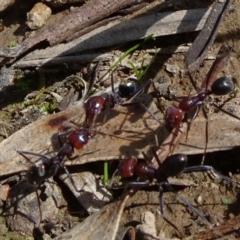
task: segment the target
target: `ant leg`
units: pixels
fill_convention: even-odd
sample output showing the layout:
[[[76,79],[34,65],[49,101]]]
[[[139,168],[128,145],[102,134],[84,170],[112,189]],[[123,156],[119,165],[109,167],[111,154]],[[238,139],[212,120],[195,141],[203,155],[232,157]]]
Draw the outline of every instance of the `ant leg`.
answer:
[[[40,157],[45,159],[45,160],[49,161],[49,160],[45,155],[32,152],[25,151],[17,150],[17,154],[18,153],[22,156],[28,161],[32,163],[32,161],[24,154],[27,154]]]
[[[80,190],[77,188],[73,178],[72,175],[71,175],[66,167],[66,166],[63,165],[65,164],[61,164],[61,166],[64,170],[71,182],[75,190],[75,191],[81,193],[79,192],[84,192],[84,190]],[[92,196],[95,196],[96,200],[97,199],[99,198],[92,192],[89,193],[94,195]]]
[[[182,173],[188,173],[198,171],[209,171],[216,174],[221,178],[229,182],[234,183],[239,185],[240,183],[239,183],[234,180],[233,180],[230,178],[220,173],[211,166],[205,165],[200,165],[198,166],[188,167],[183,170]]]
[[[37,188],[35,188],[35,192],[37,197],[38,204],[40,216],[40,220],[38,226],[39,228],[41,221],[42,223],[43,218],[42,220],[42,214],[41,205],[39,197],[37,190]]]
[[[74,160],[83,156],[86,155],[93,153],[97,151],[99,151],[99,149],[91,151],[88,151],[84,153],[79,155],[78,153],[77,155],[70,157],[72,156],[68,156],[66,157],[70,160]]]
[[[156,152],[152,146],[151,149],[156,160],[159,166],[159,168],[162,164]]]
[[[201,163],[201,165],[203,165],[205,161],[205,159],[208,143],[208,138],[209,140],[208,133],[208,117],[206,111],[205,112],[204,108],[202,108],[203,110],[204,115],[206,120],[205,131],[205,137],[206,135],[205,142],[204,151]]]
[[[199,112],[199,107],[198,105],[195,112],[192,112],[192,109],[191,111],[192,115],[191,113],[192,116],[191,117],[187,117],[187,125],[186,138],[186,142],[188,138],[188,134],[192,125],[193,121],[197,116]],[[189,114],[189,113],[190,112],[186,113]]]
[[[201,213],[186,200],[182,195],[175,191],[173,189],[170,185],[169,182],[165,181],[163,184],[167,187],[168,190],[175,193],[182,202],[194,212],[205,221],[209,224],[210,224],[203,214]]]
[[[159,123],[160,123],[161,126],[162,124],[163,123],[159,120],[157,118],[143,103],[139,102],[135,104],[138,104],[142,107],[149,113],[151,117]]]
[[[103,120],[102,125],[106,123],[108,114],[109,113],[111,102],[110,104],[110,100],[109,98],[107,102],[106,100],[106,108],[104,113],[104,117]]]
[[[212,105],[218,110],[224,113],[225,113],[230,116],[238,120],[240,120],[240,116],[239,118],[237,115],[230,113],[232,112],[227,112],[229,111],[222,109],[224,108],[219,107],[214,103],[212,101],[211,105]]]
[[[63,164],[61,164],[61,166],[64,170],[71,182],[76,192],[81,192],[84,190],[79,190],[76,186],[72,176],[69,172],[65,165]]]
[[[160,123],[161,126],[162,124],[162,122],[158,119],[157,118],[154,114],[154,113],[151,112],[143,103],[139,102],[133,102],[131,103],[124,103],[120,105],[122,106],[126,106],[139,105],[145,109],[150,115],[151,117],[159,123]]]
[[[160,212],[163,216],[164,215],[163,208],[164,203],[163,194],[163,190],[161,184],[159,187],[159,198]]]
[[[107,188],[110,189],[112,188],[113,184],[114,177],[115,177],[119,170],[118,171],[118,167],[114,172],[109,183],[107,184]]]
[[[133,190],[137,191],[143,187],[149,186],[152,184],[149,182],[130,182],[126,184],[124,188],[123,196],[125,196],[127,193],[128,189],[135,189]]]

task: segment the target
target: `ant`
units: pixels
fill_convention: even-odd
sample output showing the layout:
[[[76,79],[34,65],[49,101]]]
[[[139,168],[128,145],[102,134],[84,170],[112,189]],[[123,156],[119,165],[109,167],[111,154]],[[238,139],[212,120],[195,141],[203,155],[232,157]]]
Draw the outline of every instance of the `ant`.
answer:
[[[79,150],[88,143],[89,139],[93,137],[93,134],[86,128],[81,127],[70,132],[67,137],[67,141],[63,145],[57,154],[53,157],[49,158],[44,155],[32,152],[17,150],[18,153],[23,156],[26,160],[30,161],[26,155],[26,154],[31,155],[37,156],[42,158],[42,161],[36,163],[31,165],[27,173],[27,180],[29,184],[33,186],[37,186],[41,184],[45,180],[56,175],[60,168],[64,169],[65,173],[67,174],[73,185],[76,191],[78,191],[72,178],[70,174],[65,166],[63,161],[65,157],[71,159],[71,156],[74,152],[74,148]]]
[[[64,170],[71,182],[74,188],[77,192],[81,192],[83,190],[78,190],[72,177],[64,163],[64,158],[74,159],[71,157],[74,152],[74,149],[79,149],[83,148],[83,146],[87,144],[89,140],[93,135],[90,131],[86,128],[81,127],[70,132],[67,137],[67,140],[56,155],[50,158],[49,158],[42,154],[32,152],[17,150],[18,153],[24,157],[27,161],[32,162],[26,155],[31,155],[36,156],[41,158],[41,160],[31,165],[28,170],[26,176],[27,183],[36,190],[44,181],[56,175],[60,169]],[[42,219],[42,212],[40,206],[40,201],[38,196],[38,202],[40,213],[40,223]]]
[[[118,92],[114,91],[113,83],[113,79],[111,77],[112,88],[112,92],[110,93],[104,92],[99,95],[96,95],[89,98],[88,99],[85,103],[85,108],[86,112],[85,123],[86,126],[90,126],[94,123],[96,122],[96,118],[101,112],[105,111],[107,112],[110,108],[114,108],[117,105],[124,105],[125,100],[123,99],[129,100],[134,98],[139,95],[138,94],[142,92],[144,88],[148,85],[151,80],[151,79],[147,81],[143,84],[140,84],[139,81],[134,78],[129,78],[125,81],[121,83],[118,87]],[[153,115],[147,108],[147,107],[140,103],[138,103],[142,106],[153,116]],[[128,105],[130,104],[125,104]],[[106,114],[105,117],[106,119]],[[106,120],[105,118],[104,121]]]
[[[187,163],[187,156],[184,154],[176,154],[172,155],[165,159],[165,161],[161,164],[158,157],[153,150],[154,155],[158,162],[159,166],[157,169],[153,164],[147,157],[143,152],[143,154],[145,157],[145,161],[138,161],[134,156],[127,157],[121,161],[116,171],[114,172],[113,177],[110,183],[110,188],[113,184],[113,179],[116,173],[123,178],[131,177],[134,175],[138,177],[139,181],[129,182],[125,185],[125,189],[129,188],[137,188],[146,187],[156,183],[159,187],[160,211],[163,216],[163,187],[172,192],[175,192],[178,197],[181,201],[191,209],[198,215],[203,219],[206,220],[203,214],[202,214],[196,209],[180,194],[174,191],[169,182],[168,181],[168,177],[176,176],[182,173],[186,173],[198,171],[211,171],[217,175],[222,179],[226,180],[226,181],[238,184],[237,182],[226,176],[216,171],[213,167],[206,165],[202,165],[190,167],[186,167]],[[140,180],[144,180],[143,182]]]
[[[220,49],[216,58],[200,88],[197,90],[197,94],[193,96],[181,97],[176,97],[175,100],[179,101],[178,106],[172,104],[167,110],[164,117],[166,122],[167,128],[170,130],[179,126],[189,112],[196,109],[196,111],[190,121],[196,118],[197,114],[198,116],[199,109],[198,107],[203,105],[205,99],[209,99],[210,94],[220,95],[224,95],[235,92],[236,88],[236,80],[227,76],[220,77],[216,80],[216,76],[220,70],[224,65],[227,62],[231,49],[227,44],[223,44]],[[208,102],[212,105],[219,110],[224,112],[237,119],[240,120],[239,117],[219,107],[211,101]],[[206,151],[208,139],[206,139],[205,148],[205,153]],[[211,84],[211,90],[208,89]],[[205,111],[204,113],[205,117],[207,118]],[[192,81],[191,75],[189,74]]]

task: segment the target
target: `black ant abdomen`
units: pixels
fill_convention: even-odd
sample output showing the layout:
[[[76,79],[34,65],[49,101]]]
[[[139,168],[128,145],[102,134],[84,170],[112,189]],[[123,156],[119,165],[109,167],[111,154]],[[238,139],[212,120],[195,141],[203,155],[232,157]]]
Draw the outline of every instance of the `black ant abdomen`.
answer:
[[[129,78],[127,79],[122,81],[119,86],[118,89],[118,93],[121,98],[125,98],[129,99],[133,97],[138,91],[139,90],[141,85],[139,81],[140,80],[132,79],[134,78]]]
[[[175,176],[179,174],[185,169],[187,162],[187,156],[184,154],[174,154],[165,159],[158,169],[158,174],[163,175],[167,177],[171,176]]]
[[[224,95],[229,94],[235,91],[236,85],[235,86],[236,79],[231,76],[227,75],[226,75],[224,76],[223,76],[214,81],[211,87],[211,90],[213,94],[218,95]]]

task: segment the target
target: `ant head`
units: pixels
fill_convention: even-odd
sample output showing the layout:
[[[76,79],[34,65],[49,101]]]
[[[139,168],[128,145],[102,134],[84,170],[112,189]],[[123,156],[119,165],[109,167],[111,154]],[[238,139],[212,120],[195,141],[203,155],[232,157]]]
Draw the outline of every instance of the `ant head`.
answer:
[[[174,105],[171,105],[167,110],[165,114],[165,120],[168,127],[174,128],[179,126],[184,117],[184,112],[179,108]]]
[[[133,176],[135,167],[137,164],[137,159],[135,157],[131,156],[129,157],[125,157],[120,163],[118,167],[118,172],[121,177],[126,178],[124,177],[129,177]]]

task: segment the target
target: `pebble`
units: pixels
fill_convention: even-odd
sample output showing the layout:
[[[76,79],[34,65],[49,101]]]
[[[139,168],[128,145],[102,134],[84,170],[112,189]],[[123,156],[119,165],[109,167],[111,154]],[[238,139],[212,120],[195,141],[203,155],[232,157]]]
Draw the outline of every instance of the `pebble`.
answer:
[[[16,1],[14,0],[1,0],[0,3],[0,12],[5,10],[6,9]]]
[[[166,71],[173,74],[177,74],[180,70],[178,66],[169,64],[166,64]]]
[[[159,239],[157,236],[155,224],[155,216],[149,211],[147,211],[141,214],[141,220],[140,218],[141,224],[137,225],[136,228],[137,236],[142,240],[146,240]]]
[[[14,83],[15,70],[11,67],[7,68],[8,67],[2,67],[0,71],[0,90],[1,90],[5,87],[10,86],[8,85],[13,85]]]
[[[34,6],[31,10],[31,11],[27,13],[27,22],[26,22],[29,28],[34,30],[37,29],[38,29],[45,25],[47,21],[51,15],[52,12],[50,8],[44,4],[42,3],[38,3],[34,5]]]

